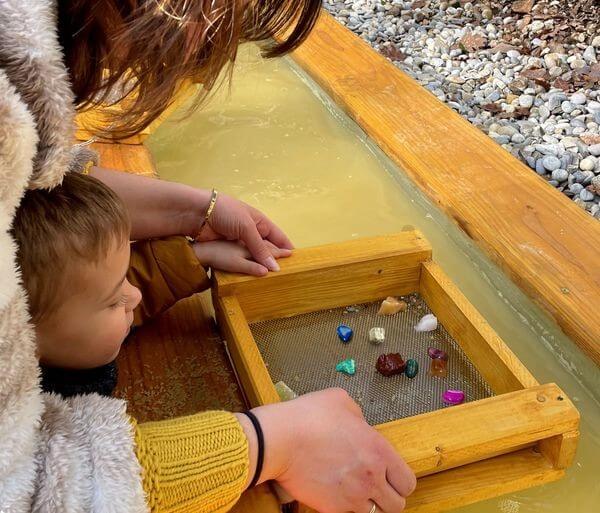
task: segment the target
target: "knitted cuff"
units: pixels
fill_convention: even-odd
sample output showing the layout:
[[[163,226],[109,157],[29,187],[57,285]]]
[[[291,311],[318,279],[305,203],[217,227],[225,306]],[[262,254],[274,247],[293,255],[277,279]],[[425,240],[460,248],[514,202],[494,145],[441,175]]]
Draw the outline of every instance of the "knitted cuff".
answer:
[[[218,513],[228,511],[244,491],[249,469],[249,456],[247,439],[236,417],[230,413],[215,411],[162,421],[135,425],[136,453],[144,470],[143,484],[152,513],[182,513],[186,512],[207,513]]]

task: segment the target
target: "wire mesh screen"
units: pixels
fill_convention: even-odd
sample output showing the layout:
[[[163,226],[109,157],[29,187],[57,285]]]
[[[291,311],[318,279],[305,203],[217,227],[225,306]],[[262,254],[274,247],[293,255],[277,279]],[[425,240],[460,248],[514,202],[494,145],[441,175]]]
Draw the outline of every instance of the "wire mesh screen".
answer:
[[[408,309],[393,316],[378,316],[379,303],[371,303],[304,314],[292,317],[252,323],[250,327],[274,383],[282,380],[299,395],[330,387],[340,387],[346,390],[361,406],[368,423],[374,425],[443,408],[442,394],[447,389],[458,389],[465,392],[465,401],[473,401],[493,395],[489,386],[459,346],[441,325],[433,332],[416,332],[414,328],[423,315],[432,312],[417,293],[402,298],[408,303]],[[386,377],[377,372],[375,366],[378,356],[383,353],[400,353],[405,360],[411,358],[418,361],[420,372],[411,380],[403,374]],[[434,377],[429,374],[430,360],[427,354],[428,347],[436,347],[448,353],[447,377]],[[335,371],[338,362],[352,357],[356,363],[356,373],[351,377]],[[385,341],[376,347],[368,341],[369,329],[377,326],[385,328]],[[342,343],[335,332],[340,324],[349,325],[355,333],[349,344]]]

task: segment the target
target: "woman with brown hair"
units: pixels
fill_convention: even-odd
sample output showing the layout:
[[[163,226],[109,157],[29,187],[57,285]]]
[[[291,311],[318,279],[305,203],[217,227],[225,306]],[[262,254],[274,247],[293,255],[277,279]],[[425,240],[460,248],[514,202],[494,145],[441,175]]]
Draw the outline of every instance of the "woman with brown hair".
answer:
[[[95,158],[83,147],[72,145],[75,110],[122,100],[125,109],[119,119],[113,119],[106,135],[116,138],[136,134],[162,113],[183,81],[190,79],[204,84],[196,105],[218,84],[219,74],[233,62],[240,41],[263,41],[267,56],[281,55],[297,46],[306,37],[318,16],[320,1],[267,0],[0,0],[0,512],[104,512],[179,511],[219,512],[229,510],[246,487],[272,479],[295,498],[322,512],[400,512],[415,484],[414,475],[381,436],[366,424],[358,406],[340,389],[309,394],[291,402],[253,409],[248,415],[206,411],[188,417],[138,425],[126,415],[123,401],[91,394],[66,399],[40,392],[35,342],[14,256],[14,244],[10,235],[11,220],[25,188],[54,188],[67,171],[79,171]],[[95,167],[90,172],[122,196],[131,214],[133,238],[162,237],[173,234],[194,236],[203,241],[221,238],[245,243],[259,265],[251,270],[257,274],[278,270],[274,257],[292,248],[288,239],[267,217],[247,205],[227,196],[214,197],[210,192]],[[213,206],[209,224],[202,226],[209,206]],[[274,34],[287,34],[279,43],[271,42]]]

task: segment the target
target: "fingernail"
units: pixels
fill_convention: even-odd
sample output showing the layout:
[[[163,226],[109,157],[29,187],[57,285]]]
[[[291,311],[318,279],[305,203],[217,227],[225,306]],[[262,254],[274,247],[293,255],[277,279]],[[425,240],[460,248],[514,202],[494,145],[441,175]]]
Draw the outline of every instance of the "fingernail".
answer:
[[[266,267],[271,271],[276,271],[274,272],[280,271],[280,267],[276,261],[273,257],[268,257],[265,263],[266,263]]]

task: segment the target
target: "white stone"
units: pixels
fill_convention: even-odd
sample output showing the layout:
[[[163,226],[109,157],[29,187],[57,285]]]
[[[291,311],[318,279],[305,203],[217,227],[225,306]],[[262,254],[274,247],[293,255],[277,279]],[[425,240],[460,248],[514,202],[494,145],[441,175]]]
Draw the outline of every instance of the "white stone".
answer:
[[[593,171],[596,165],[596,161],[595,157],[591,156],[585,158],[580,161],[579,166],[582,171]]]
[[[600,157],[600,143],[598,144],[591,145],[587,148],[591,155],[598,157],[599,155]]]
[[[553,171],[559,169],[561,162],[557,157],[550,155],[548,156],[547,156],[542,159],[542,163],[545,169],[549,171]]]
[[[580,92],[576,92],[571,96],[570,101],[572,104],[577,105],[582,105],[586,103],[587,102],[587,98],[585,94]]]
[[[432,314],[427,314],[421,318],[419,322],[415,327],[415,331],[420,332],[427,332],[435,330],[437,328],[438,322],[437,318]]]
[[[518,102],[521,107],[529,108],[532,107],[534,101],[534,97],[533,96],[524,94],[524,95],[519,96]]]
[[[384,342],[385,338],[385,329],[382,327],[374,327],[369,330],[369,342],[370,342],[375,345],[378,345]]]

